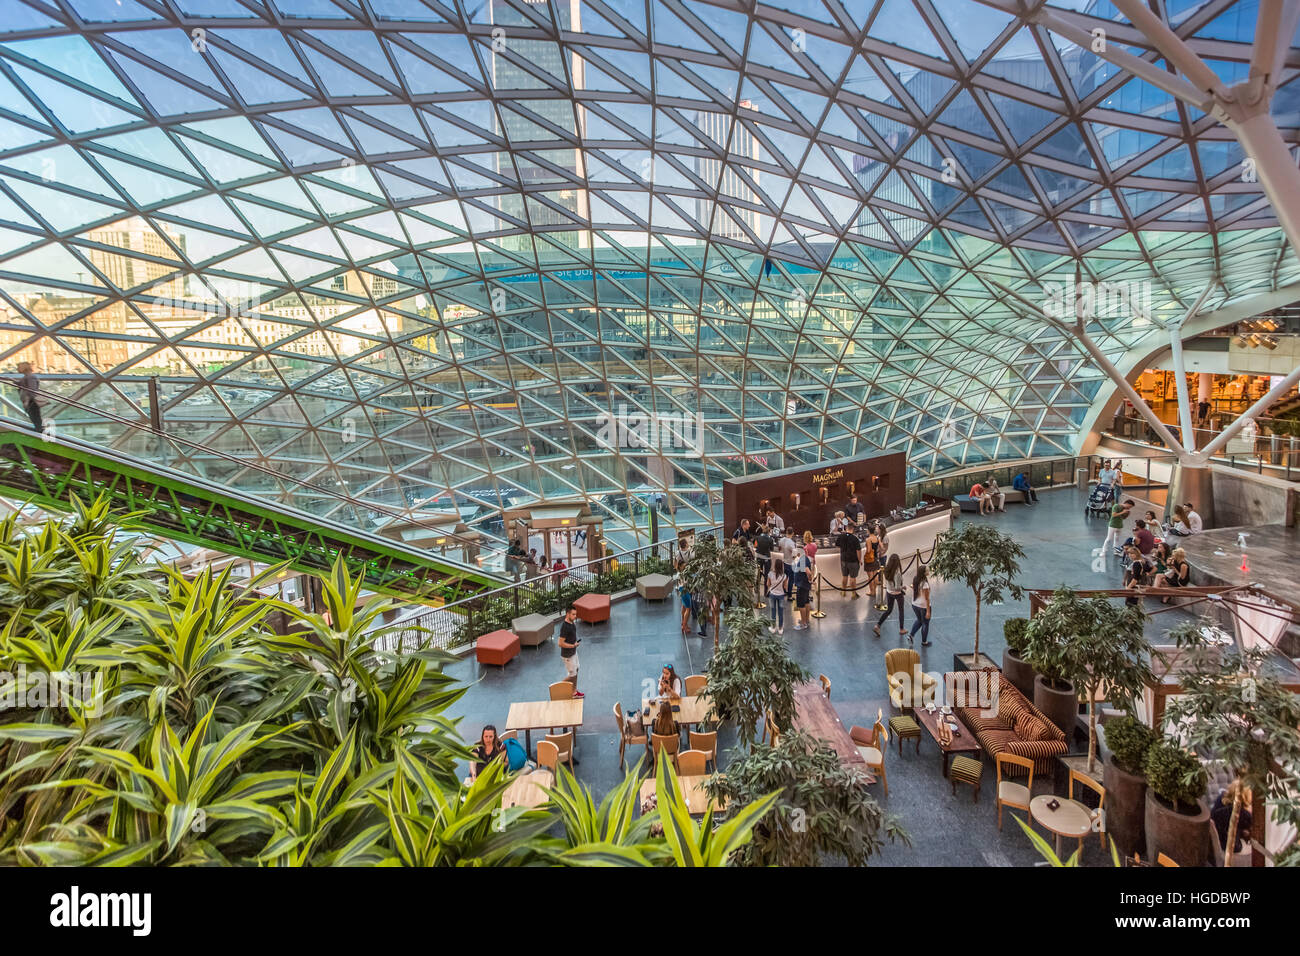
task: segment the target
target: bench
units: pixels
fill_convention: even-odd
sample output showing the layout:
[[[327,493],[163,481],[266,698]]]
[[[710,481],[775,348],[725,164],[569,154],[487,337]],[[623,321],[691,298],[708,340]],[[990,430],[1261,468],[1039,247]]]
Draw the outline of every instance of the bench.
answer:
[[[637,578],[635,583],[639,595],[644,599],[662,601],[667,599],[672,595],[673,583],[671,578],[662,574],[648,574]]]
[[[979,512],[979,503],[967,494],[953,496],[955,501],[963,512]],[[1005,495],[1004,505],[1012,503],[1025,503],[1024,492],[1014,489],[1003,489],[1001,493]]]
[[[573,605],[577,613],[578,618],[590,624],[605,622],[610,619],[610,595],[588,593],[574,600]]]
[[[488,633],[478,638],[476,646],[476,660],[481,664],[491,664],[504,668],[507,663],[519,654],[520,646],[520,639],[515,633],[503,629]]]
[[[553,636],[554,628],[554,618],[549,616],[540,614],[530,614],[512,620],[512,629],[517,634],[522,645],[536,647],[547,641]]]

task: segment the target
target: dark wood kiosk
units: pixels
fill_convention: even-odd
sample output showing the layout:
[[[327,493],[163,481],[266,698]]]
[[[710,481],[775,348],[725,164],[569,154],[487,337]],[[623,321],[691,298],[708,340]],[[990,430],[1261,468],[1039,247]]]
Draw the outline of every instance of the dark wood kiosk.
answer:
[[[729,536],[744,517],[754,521],[770,507],[790,527],[824,534],[835,512],[843,509],[851,496],[856,494],[868,517],[884,516],[904,506],[906,486],[906,455],[901,451],[766,472],[723,480],[724,531]]]

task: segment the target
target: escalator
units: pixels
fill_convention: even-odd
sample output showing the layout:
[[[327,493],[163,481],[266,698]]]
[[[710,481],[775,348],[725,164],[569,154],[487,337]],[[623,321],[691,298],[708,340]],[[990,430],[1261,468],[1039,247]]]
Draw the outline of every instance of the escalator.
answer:
[[[315,574],[327,572],[340,556],[353,576],[362,573],[368,588],[392,596],[428,603],[449,602],[504,586],[510,582],[472,564],[406,547],[396,541],[225,487],[161,464],[67,437],[35,433],[0,418],[0,491],[49,509],[67,510],[71,494],[88,501],[107,494],[115,510],[143,512],[137,523],[160,536],[267,563],[287,562],[296,571]],[[149,427],[107,415],[131,429]],[[311,486],[318,495],[329,493]],[[342,495],[339,500],[357,504]]]

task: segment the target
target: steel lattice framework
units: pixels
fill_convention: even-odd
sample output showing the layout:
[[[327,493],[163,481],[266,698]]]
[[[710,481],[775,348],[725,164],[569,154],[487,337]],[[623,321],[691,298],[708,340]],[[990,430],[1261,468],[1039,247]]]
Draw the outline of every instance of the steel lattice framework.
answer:
[[[1103,58],[1108,43],[1163,70],[1161,53],[1108,2],[1051,6],[1053,31],[1034,19],[1040,4],[962,0],[456,0],[4,0],[0,34],[0,361],[33,360],[49,386],[84,404],[146,417],[146,382],[156,376],[165,426],[187,438],[386,505],[460,507],[472,521],[507,503],[582,494],[610,510],[639,488],[671,494],[686,525],[705,521],[708,489],[729,474],[891,448],[906,451],[916,475],[985,461],[1072,452],[1106,376],[1068,334],[1005,299],[1003,286],[1037,302],[1081,288],[1099,296],[1087,333],[1108,357],[1138,351],[1211,286],[1202,315],[1297,281],[1297,262],[1237,140],[1219,121]],[[1158,0],[1151,9],[1228,85],[1248,74],[1257,2]],[[196,456],[170,464],[323,515],[336,507],[252,471]],[[1275,83],[1271,114],[1290,144],[1300,123],[1300,57],[1292,48]],[[145,455],[140,439],[77,412],[55,418],[77,436]],[[1061,23],[1094,39],[1086,47],[1063,37]]]

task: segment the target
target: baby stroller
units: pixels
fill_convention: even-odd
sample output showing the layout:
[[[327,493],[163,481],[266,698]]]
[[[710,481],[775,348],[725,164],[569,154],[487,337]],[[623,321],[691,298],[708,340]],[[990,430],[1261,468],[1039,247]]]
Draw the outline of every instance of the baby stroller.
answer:
[[[1113,500],[1113,489],[1111,485],[1099,485],[1091,489],[1085,508],[1085,516],[1090,517],[1095,514],[1099,514],[1109,516]]]

